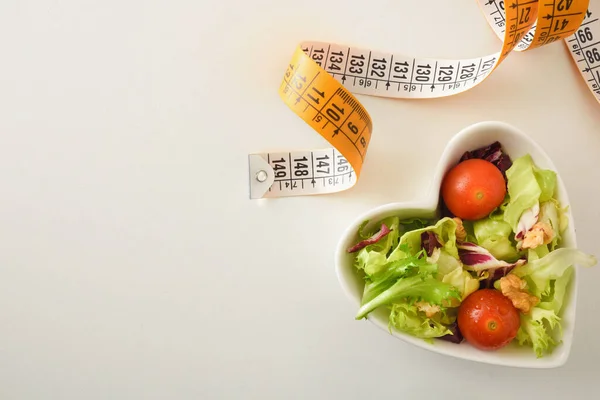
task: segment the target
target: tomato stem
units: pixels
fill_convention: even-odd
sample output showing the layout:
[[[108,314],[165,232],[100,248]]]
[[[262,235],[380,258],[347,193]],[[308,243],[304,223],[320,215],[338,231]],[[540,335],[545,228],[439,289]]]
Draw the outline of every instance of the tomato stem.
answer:
[[[497,323],[494,321],[489,321],[488,324],[488,329],[494,331],[497,327]]]

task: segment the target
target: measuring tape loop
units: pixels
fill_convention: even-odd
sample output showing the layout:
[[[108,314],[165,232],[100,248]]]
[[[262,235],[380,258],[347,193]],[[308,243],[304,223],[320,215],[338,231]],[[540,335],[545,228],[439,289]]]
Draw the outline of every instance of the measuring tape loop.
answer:
[[[366,95],[390,98],[417,99],[437,98],[463,93],[482,83],[512,51],[527,51],[562,40],[566,44],[586,83],[599,102],[600,99],[600,0],[477,0],[487,22],[502,42],[501,51],[483,57],[459,60],[422,58],[324,42],[303,42],[296,49],[288,66],[279,89],[279,95],[286,105],[334,147],[315,150],[249,154],[250,198],[264,198],[333,193],[352,188],[359,178],[372,133],[373,125],[370,115],[355,95]]]

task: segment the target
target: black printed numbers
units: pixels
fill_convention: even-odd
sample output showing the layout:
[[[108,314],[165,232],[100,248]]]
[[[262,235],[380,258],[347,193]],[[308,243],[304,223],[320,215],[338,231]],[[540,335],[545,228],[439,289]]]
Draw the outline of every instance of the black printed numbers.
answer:
[[[453,64],[448,66],[441,66],[438,71],[438,81],[443,82],[448,82],[452,80],[452,76],[454,72],[454,68]]]
[[[559,0],[557,7],[558,12],[559,11],[562,11],[569,10],[573,2],[573,0]]]
[[[585,53],[587,59],[590,64],[597,63],[595,62],[600,62],[600,53],[598,49],[596,48],[594,48],[590,50],[586,50]]]
[[[464,66],[461,67],[460,74],[460,78],[461,80],[468,79],[473,77],[475,72],[476,66],[473,62],[472,64]]]
[[[350,121],[347,125],[348,129],[354,134],[358,134],[359,128]]]
[[[320,100],[325,98],[325,93],[316,89],[315,87],[312,87],[312,91],[306,94],[306,96],[316,104],[318,105],[320,101]]]
[[[275,172],[275,177],[278,178],[285,178],[287,177],[287,173],[286,160],[283,158],[281,158],[276,160],[272,160],[273,165],[273,169]]]
[[[350,65],[349,72],[355,74],[362,74],[363,72],[363,67],[365,63],[365,59],[364,55],[361,54],[360,56],[356,55],[352,55],[350,61]]]
[[[340,51],[338,52],[332,52],[329,58],[329,63],[328,69],[331,71],[341,71],[341,64],[343,63],[344,59],[344,53]]]
[[[397,79],[407,80],[408,78],[406,74],[409,72],[409,63],[407,62],[396,62],[394,63],[394,67],[393,69],[394,75],[392,75],[392,78]]]
[[[381,78],[385,77],[385,70],[387,70],[387,60],[384,58],[380,59],[374,59],[372,60],[371,69],[371,73],[370,71],[371,76],[375,76]]]
[[[569,20],[567,19],[556,19],[554,27],[553,32],[561,31],[565,29],[569,23]]]
[[[316,157],[317,164],[315,165],[317,174],[318,173],[325,174],[329,174],[330,172],[330,168],[329,157],[328,155],[324,155],[320,157]]]
[[[531,7],[524,7],[520,9],[519,25],[520,24],[524,24],[528,23],[530,19]]]
[[[344,111],[344,107],[340,107],[336,105],[336,104],[332,102],[330,107],[327,108],[326,113],[329,118],[333,121],[336,122],[340,121],[341,117],[341,115],[344,115],[345,109]]]
[[[301,158],[295,158],[294,161],[294,175],[297,177],[307,176],[309,174],[308,167],[308,160],[306,156],[305,156]]]
[[[319,66],[322,66],[322,61],[324,57],[325,50],[323,49],[316,49],[313,51],[312,58]]]
[[[418,65],[415,72],[415,80],[418,82],[428,82],[431,78],[431,67],[430,63],[425,65]]]
[[[583,28],[585,29],[580,30],[577,32],[577,36],[579,40],[582,44],[593,40],[593,35],[590,28],[588,27]]]

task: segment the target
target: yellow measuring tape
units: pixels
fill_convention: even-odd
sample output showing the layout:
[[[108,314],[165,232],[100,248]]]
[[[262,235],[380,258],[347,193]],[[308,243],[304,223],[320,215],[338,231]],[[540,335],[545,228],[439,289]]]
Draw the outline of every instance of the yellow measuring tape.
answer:
[[[353,94],[357,94],[395,98],[435,98],[462,93],[483,82],[512,51],[527,51],[562,40],[567,46],[582,75],[596,99],[600,99],[600,0],[477,0],[486,19],[503,44],[499,52],[481,58],[458,60],[419,58],[323,42],[306,42],[298,46],[286,70],[279,92],[282,99],[295,113],[334,147],[315,150],[254,154],[249,155],[250,198],[293,196],[338,192],[353,187],[360,174],[372,133],[372,121],[367,111]]]

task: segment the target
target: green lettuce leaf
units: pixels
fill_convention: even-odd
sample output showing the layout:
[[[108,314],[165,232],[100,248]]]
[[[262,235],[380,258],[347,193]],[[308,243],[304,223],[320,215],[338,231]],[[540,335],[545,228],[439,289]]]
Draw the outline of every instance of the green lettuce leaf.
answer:
[[[559,248],[538,258],[538,254],[534,250],[529,251],[529,260],[527,264],[515,268],[512,273],[526,280],[531,293],[540,298],[541,302],[531,310],[529,315],[521,314],[521,325],[516,338],[520,344],[528,344],[532,346],[537,356],[541,357],[552,350],[559,342],[562,335],[559,315],[564,304],[568,287],[574,272],[574,264],[584,267],[590,267],[596,264],[596,258],[573,248]],[[548,250],[546,246],[541,246],[537,249],[542,248]]]
[[[536,166],[532,162],[532,167],[536,180],[541,191],[538,201],[541,203],[553,199],[555,193],[557,182],[557,175],[555,171],[549,170],[541,169]]]
[[[446,275],[450,273],[458,268],[462,269],[462,263],[459,258],[455,258],[442,248],[434,249],[434,254],[428,258],[428,262],[437,264],[438,268],[437,272],[437,276],[440,280]]]
[[[406,303],[400,304],[393,304],[391,310],[389,318],[389,329],[393,328],[419,338],[428,339],[439,337],[452,333],[438,318],[427,318],[424,313],[418,311],[417,306]]]
[[[430,224],[430,221],[420,218],[412,218],[410,219],[405,219],[400,221],[400,228],[401,234],[405,232],[411,231],[416,229],[420,229],[426,227]]]
[[[514,160],[512,166],[506,171],[508,194],[510,200],[504,211],[504,220],[510,225],[513,232],[516,232],[518,223],[521,216],[524,211],[532,207],[537,203],[547,201],[553,198],[556,186],[556,172],[549,170],[543,170],[534,165],[532,157],[528,154]]]
[[[525,264],[517,267],[511,272],[521,278],[525,278],[528,282],[531,293],[538,297],[542,297],[542,293],[549,293],[551,280],[555,280],[562,276],[568,268],[576,264],[585,267],[592,267],[598,262],[595,256],[586,254],[575,248],[559,248],[538,259],[530,260]]]
[[[412,230],[407,232],[402,235],[396,248],[390,255],[389,259],[390,261],[404,258],[411,254],[414,254],[421,250],[421,234],[424,232],[430,232],[435,233],[438,239],[443,245],[443,249],[452,256],[458,259],[458,250],[456,244],[456,230],[457,224],[452,218],[446,217],[441,219],[434,225]]]
[[[364,318],[371,312],[377,308],[383,306],[388,305],[399,300],[421,301],[425,301],[433,305],[447,306],[452,303],[452,299],[456,298],[460,300],[460,293],[457,288],[436,279],[437,265],[429,264],[425,268],[411,269],[412,275],[403,276],[385,290],[379,291],[377,295],[364,302],[356,315],[356,319],[360,319]],[[377,285],[377,281],[373,281],[371,285]]]
[[[542,294],[541,301],[537,306],[541,308],[554,311],[558,316],[564,303],[566,292],[574,271],[574,267],[568,267],[561,276],[551,282],[549,290]]]
[[[413,275],[419,272],[426,274],[435,274],[437,267],[435,264],[429,264],[424,256],[424,252],[420,252],[414,256],[410,256],[406,258],[389,262],[385,264],[383,268],[367,278],[366,281],[361,304],[364,304],[370,301],[392,286],[401,277]]]
[[[449,254],[443,249],[436,249],[433,255],[429,259],[430,262],[435,262],[438,266],[437,279],[443,282],[451,285],[458,289],[461,295],[461,300],[465,298],[471,293],[477,290],[480,286],[479,279],[474,278],[470,273],[463,268],[462,262]]]
[[[539,221],[548,223],[552,227],[555,236],[549,246],[549,251],[555,250],[561,243],[562,239],[562,235],[568,224],[568,220],[566,216],[566,209],[561,209],[558,200],[552,199],[545,202],[540,205],[540,210]]]
[[[462,268],[462,266],[460,266],[455,269],[442,277],[442,282],[449,284],[458,289],[461,296],[460,301],[464,300],[468,295],[478,290],[480,286],[479,279],[474,278],[470,273]]]
[[[473,231],[478,245],[488,250],[496,259],[514,263],[520,256],[511,240],[512,230],[510,224],[504,221],[490,218],[487,218],[473,222]]]
[[[547,255],[550,251],[548,246],[546,245],[541,245],[533,249],[527,249],[527,259],[529,262],[542,258]]]
[[[561,329],[560,323],[560,319],[554,311],[541,308],[536,306],[532,308],[530,314],[520,314],[521,325],[517,333],[516,339],[520,345],[531,345],[538,358],[542,358],[545,353],[549,353],[560,342],[556,337],[555,328]]]

